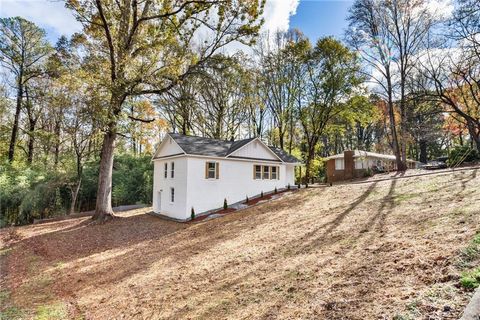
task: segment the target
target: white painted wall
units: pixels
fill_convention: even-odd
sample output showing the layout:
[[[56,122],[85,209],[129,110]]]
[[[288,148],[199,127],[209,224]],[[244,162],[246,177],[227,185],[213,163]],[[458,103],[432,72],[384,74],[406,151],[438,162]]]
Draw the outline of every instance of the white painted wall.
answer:
[[[171,137],[167,135],[160,145],[156,152],[155,157],[163,157],[171,155],[176,155],[184,152],[179,146]]]
[[[265,193],[273,191],[276,186],[278,190],[286,187],[288,183],[294,186],[293,175],[293,165],[288,165],[288,174],[286,165],[278,162],[265,162],[261,161],[257,162],[228,159],[211,159],[196,157],[188,157],[187,199],[186,203],[187,213],[186,218],[190,217],[190,213],[191,207],[194,207],[196,214],[201,213],[213,209],[222,207],[225,197],[229,205],[244,200],[246,196],[252,197],[259,194],[263,191]],[[253,168],[254,164],[265,165],[279,166],[280,172],[280,179],[276,180],[259,180],[253,179]],[[220,166],[219,171],[219,179],[205,179],[205,162],[214,161],[219,162]]]
[[[253,140],[253,141],[249,143],[232,153],[229,157],[242,157],[262,159],[269,159],[278,161],[279,160],[273,152],[266,148],[261,142],[257,140]]]
[[[187,157],[182,156],[169,159],[162,159],[154,160],[153,202],[153,211],[157,213],[177,219],[185,220],[187,192],[187,182],[188,164]],[[175,198],[173,204],[170,200],[170,188],[175,188]],[[164,163],[168,164],[167,178],[164,177]],[[174,162],[174,178],[171,178],[171,163]]]
[[[247,194],[250,198],[263,192],[267,193],[277,189],[285,188],[289,184],[294,186],[294,165],[288,165],[276,162],[236,160],[232,159],[199,157],[191,156],[179,156],[169,159],[155,159],[154,161],[153,212],[181,220],[186,220],[190,218],[192,206],[196,214],[222,207],[225,197],[229,204],[244,200]],[[253,165],[262,165],[279,166],[279,180],[259,180],[253,179]],[[205,165],[206,161],[214,161],[219,163],[219,179],[205,179]],[[170,202],[170,187],[175,188],[175,203]],[[174,179],[170,177],[171,162],[175,162],[175,172]],[[166,180],[164,176],[164,163],[168,163],[168,174]]]

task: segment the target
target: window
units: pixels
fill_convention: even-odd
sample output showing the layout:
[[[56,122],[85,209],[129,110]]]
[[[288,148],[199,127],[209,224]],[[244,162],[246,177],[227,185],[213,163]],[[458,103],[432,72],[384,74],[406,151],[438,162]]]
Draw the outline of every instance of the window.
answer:
[[[342,158],[338,159],[335,159],[335,170],[344,170],[344,159]]]
[[[219,179],[219,163],[217,162],[206,162],[205,173],[205,178],[208,179]]]
[[[276,166],[272,166],[274,167],[271,167],[271,177],[269,177],[273,180],[276,180],[278,177],[277,170],[278,170]]]
[[[174,162],[171,162],[171,178],[174,178]]]
[[[269,171],[270,167],[268,166],[263,166],[263,179],[269,179],[270,177],[270,169]]]
[[[164,163],[164,178],[166,179],[168,176],[168,163]]]
[[[361,158],[357,158],[356,160],[355,158],[355,169],[365,169],[367,167],[366,162],[367,161]]]
[[[260,180],[262,177],[262,166],[260,165],[254,165],[254,179],[256,179]]]
[[[173,203],[175,199],[175,190],[174,188],[170,188],[170,201]]]

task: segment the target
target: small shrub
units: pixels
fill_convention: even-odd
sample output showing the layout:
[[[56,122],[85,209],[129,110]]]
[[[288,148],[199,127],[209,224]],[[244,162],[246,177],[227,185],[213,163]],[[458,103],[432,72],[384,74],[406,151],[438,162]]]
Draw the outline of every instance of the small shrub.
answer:
[[[288,190],[292,189],[291,188],[290,184],[288,184],[287,187]]]
[[[275,194],[279,193],[278,192],[277,188],[275,186],[274,193]]]
[[[227,199],[225,197],[223,205],[223,209],[226,210],[228,207]]]
[[[263,198],[264,196],[263,191],[261,191],[261,193],[260,197]]]
[[[301,188],[301,184],[299,182],[297,187],[298,187],[299,190]]]
[[[191,220],[194,220],[195,216],[195,212],[193,206],[191,209]]]
[[[248,204],[249,200],[249,198],[247,194],[246,197],[245,203]]]
[[[308,183],[306,183],[305,186],[305,188],[308,188]]]
[[[371,168],[367,168],[363,175],[365,176],[363,177],[369,177],[373,176],[373,170],[372,172]]]
[[[480,286],[480,268],[477,268],[472,271],[463,273],[461,279],[460,278],[460,283],[464,288],[469,289],[475,289]]]
[[[446,163],[450,166],[454,166],[458,164],[460,164],[464,162],[472,162],[480,159],[480,155],[476,149],[472,149],[469,145],[466,145],[462,146],[457,146],[453,148],[450,152],[449,157]]]

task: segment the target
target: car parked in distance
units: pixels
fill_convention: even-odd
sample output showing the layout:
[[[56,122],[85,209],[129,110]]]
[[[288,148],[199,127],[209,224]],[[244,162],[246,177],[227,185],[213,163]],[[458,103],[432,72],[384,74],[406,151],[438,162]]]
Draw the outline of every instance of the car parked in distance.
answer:
[[[443,161],[433,160],[435,161],[429,161],[427,164],[423,165],[423,169],[430,170],[444,169],[448,167],[446,163]]]

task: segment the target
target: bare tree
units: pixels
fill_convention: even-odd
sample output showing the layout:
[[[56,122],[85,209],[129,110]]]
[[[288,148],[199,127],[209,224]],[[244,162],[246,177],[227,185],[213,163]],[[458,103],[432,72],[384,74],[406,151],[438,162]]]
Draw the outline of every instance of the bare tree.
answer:
[[[408,79],[413,72],[420,52],[424,49],[424,43],[432,27],[443,18],[438,12],[432,11],[427,0],[400,0],[396,1],[378,0],[357,0],[351,9],[349,18],[350,26],[347,36],[348,42],[361,55],[366,66],[365,72],[375,84],[379,92],[388,104],[390,129],[393,151],[396,157],[397,170],[406,170],[406,142],[408,130],[406,126],[407,110],[407,85]],[[397,103],[400,115],[396,116]]]

